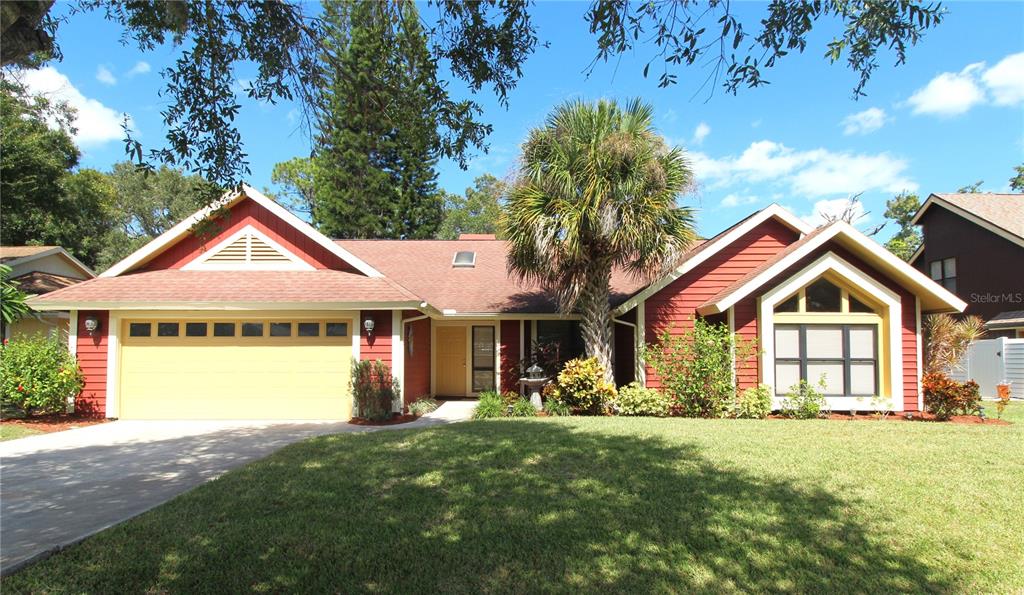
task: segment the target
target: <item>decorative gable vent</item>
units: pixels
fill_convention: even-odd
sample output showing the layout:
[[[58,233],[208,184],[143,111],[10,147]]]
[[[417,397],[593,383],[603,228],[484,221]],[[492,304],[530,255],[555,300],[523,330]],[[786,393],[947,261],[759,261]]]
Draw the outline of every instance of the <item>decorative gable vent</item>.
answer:
[[[313,267],[252,226],[248,225],[212,248],[199,258],[183,267],[186,270],[312,270]]]

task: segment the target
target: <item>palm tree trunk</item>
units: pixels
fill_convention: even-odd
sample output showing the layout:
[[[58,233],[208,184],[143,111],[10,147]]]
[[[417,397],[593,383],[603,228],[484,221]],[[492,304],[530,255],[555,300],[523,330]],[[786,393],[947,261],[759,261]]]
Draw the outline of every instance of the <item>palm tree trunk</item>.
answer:
[[[605,370],[605,379],[609,382],[614,382],[612,355],[612,322],[609,306],[611,266],[610,261],[595,262],[580,298],[581,332],[587,356],[596,358]]]

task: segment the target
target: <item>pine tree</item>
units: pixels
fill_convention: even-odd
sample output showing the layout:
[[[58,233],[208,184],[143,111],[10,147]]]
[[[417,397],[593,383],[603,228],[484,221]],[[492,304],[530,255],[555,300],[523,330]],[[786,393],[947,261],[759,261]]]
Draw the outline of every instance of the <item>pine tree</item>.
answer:
[[[441,142],[437,128],[436,97],[444,91],[437,80],[436,66],[431,59],[414,3],[403,3],[400,13],[392,12],[386,4],[371,1],[349,2],[332,1],[324,4],[325,47],[322,59],[327,69],[325,98],[320,110],[314,158],[314,182],[316,199],[312,218],[323,233],[337,238],[432,238],[442,218],[442,200],[437,188],[435,167]]]

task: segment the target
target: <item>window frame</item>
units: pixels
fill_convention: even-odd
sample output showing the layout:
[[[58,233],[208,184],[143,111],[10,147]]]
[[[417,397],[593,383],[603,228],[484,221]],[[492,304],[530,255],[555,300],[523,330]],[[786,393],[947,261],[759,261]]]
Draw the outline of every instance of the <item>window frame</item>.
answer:
[[[472,325],[470,333],[470,392],[477,393],[493,390],[497,390],[498,379],[496,369],[498,331],[496,327],[492,325]],[[490,331],[491,335],[490,341],[491,349],[491,354],[490,361],[485,365],[477,365],[476,349],[477,341],[477,330],[484,331],[482,330]],[[477,372],[488,372],[491,376],[491,381],[490,386],[478,389],[475,381]]]
[[[798,358],[782,357],[775,355],[772,365],[777,370],[777,363],[799,364],[800,378],[814,385],[818,379],[810,379],[807,374],[808,364],[841,364],[843,368],[843,394],[825,393],[826,397],[873,397],[879,395],[881,384],[881,375],[879,337],[879,325],[870,323],[794,323],[775,323],[773,331],[774,352],[778,354],[777,334],[780,329],[797,329],[799,333],[798,338]],[[842,332],[842,358],[813,358],[807,352],[807,327],[829,328],[840,328]],[[874,364],[873,394],[853,394],[851,390],[851,369],[854,364],[864,364],[867,363]],[[850,328],[871,328],[872,335],[873,358],[854,358],[850,356]],[[775,392],[777,396],[785,396],[790,387],[781,387],[776,383]]]
[[[955,293],[957,285],[957,261],[956,257],[946,257],[944,258],[934,259],[929,262],[928,269],[929,278],[951,292]],[[936,279],[934,270],[935,265],[939,265],[939,271],[940,277]],[[950,269],[953,270],[952,274],[948,274]]]

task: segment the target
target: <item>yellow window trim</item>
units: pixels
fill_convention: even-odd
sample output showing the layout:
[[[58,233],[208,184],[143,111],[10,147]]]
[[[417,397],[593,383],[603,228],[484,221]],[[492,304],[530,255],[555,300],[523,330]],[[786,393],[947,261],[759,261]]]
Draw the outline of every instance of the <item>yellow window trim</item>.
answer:
[[[295,317],[279,316],[268,317],[202,318],[189,317],[137,318],[126,318],[121,320],[121,332],[122,342],[138,345],[163,345],[171,343],[186,345],[233,345],[237,344],[252,345],[312,344],[320,343],[339,344],[350,344],[353,338],[354,318],[326,317],[313,317],[304,315]],[[157,336],[157,325],[162,322],[179,322],[179,334],[175,336]],[[207,334],[203,336],[186,336],[185,325],[190,322],[203,322],[207,324]],[[319,324],[319,336],[298,336],[298,324],[304,322],[315,322]],[[270,326],[272,322],[291,322],[290,336],[270,336]],[[244,336],[240,327],[244,323],[263,323],[262,336]],[[343,336],[327,336],[326,331],[328,323],[343,323],[348,325],[347,334]],[[130,325],[138,323],[151,324],[151,336],[130,336]],[[214,326],[218,323],[230,323],[235,325],[235,333],[231,336],[214,336]]]
[[[826,272],[805,285],[796,292],[779,301],[780,305],[794,296],[798,296],[798,313],[775,311],[775,316],[810,315],[844,315],[857,316],[866,315],[881,318],[877,312],[882,309],[883,305],[873,298],[865,296],[858,290],[854,289],[846,280],[839,276]],[[806,287],[822,279],[827,281],[840,288],[840,312],[830,312],[812,313],[806,311]],[[850,312],[849,308],[851,296],[875,310],[876,313],[866,313]]]

